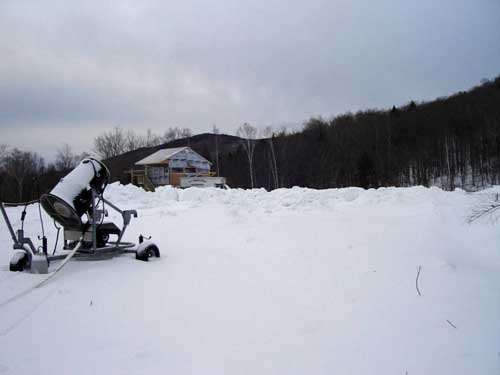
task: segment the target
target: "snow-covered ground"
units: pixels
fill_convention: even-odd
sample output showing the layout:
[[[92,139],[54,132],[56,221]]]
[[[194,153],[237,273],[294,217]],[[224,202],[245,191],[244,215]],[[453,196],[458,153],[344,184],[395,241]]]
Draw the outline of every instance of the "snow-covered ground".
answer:
[[[265,191],[163,188],[154,193],[114,184],[107,189],[106,197],[124,208],[138,208],[139,216],[131,225],[125,239],[135,240],[140,233],[151,235],[159,245],[163,257],[152,262],[140,262],[128,255],[100,262],[72,261],[49,283],[0,309],[0,374],[377,374],[500,374],[500,226],[482,220],[470,226],[465,220],[474,205],[500,191],[499,187],[478,193],[444,192],[435,188],[337,189],[321,191],[300,188]],[[8,263],[13,250],[4,222],[0,221],[0,304],[46,276],[8,272]],[[40,233],[36,207],[30,208],[25,226],[33,237]],[[15,222],[19,226],[20,209],[8,209]],[[54,240],[54,229],[47,217],[44,224]],[[415,280],[420,265],[419,287],[422,295],[418,297]]]

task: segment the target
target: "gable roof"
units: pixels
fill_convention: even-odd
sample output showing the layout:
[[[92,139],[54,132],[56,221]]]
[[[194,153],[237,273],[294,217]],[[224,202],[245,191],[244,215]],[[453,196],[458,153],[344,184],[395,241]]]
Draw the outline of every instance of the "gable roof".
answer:
[[[159,164],[160,164],[167,160],[171,158],[179,152],[187,150],[192,152],[197,153],[189,147],[180,147],[176,148],[161,149],[135,163],[135,165]],[[198,154],[201,158],[211,164],[210,162]]]
[[[164,162],[164,161],[169,159],[174,155],[183,150],[188,149],[188,147],[179,147],[177,148],[173,148],[161,149],[157,151],[143,159],[135,163],[136,165],[157,164]]]

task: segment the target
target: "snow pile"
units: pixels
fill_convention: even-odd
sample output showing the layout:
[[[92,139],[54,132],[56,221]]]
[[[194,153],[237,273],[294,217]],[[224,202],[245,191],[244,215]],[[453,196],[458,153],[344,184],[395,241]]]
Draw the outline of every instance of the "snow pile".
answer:
[[[146,374],[318,374],[498,374],[500,370],[500,229],[484,219],[471,226],[465,221],[474,206],[500,193],[500,187],[477,193],[445,192],[435,188],[334,189],[321,191],[301,188],[284,189],[268,192],[264,190],[174,189],[166,186],[151,194],[135,187],[111,184],[106,191],[106,197],[123,208],[135,208],[140,212],[124,237],[134,241],[140,233],[153,236],[163,254],[157,262],[142,263],[127,255],[101,262],[71,262],[53,281],[22,299],[0,309],[0,373],[16,374],[93,373]],[[6,226],[0,221],[0,303],[16,292],[36,283],[41,276],[8,272],[8,261],[12,253]],[[24,227],[33,238],[40,233],[36,207],[31,207]],[[46,228],[52,241],[56,232],[47,217]],[[18,227],[20,210],[8,209]],[[421,266],[418,284],[421,295],[416,291],[416,274]]]
[[[436,187],[430,188],[419,187],[403,188],[383,188],[366,190],[361,188],[348,188],[320,190],[296,187],[289,189],[279,189],[268,192],[264,189],[254,189],[250,190],[236,189],[224,190],[216,188],[196,188],[180,189],[169,186],[161,187],[154,192],[148,192],[136,186],[113,183],[106,189],[106,196],[112,198],[118,204],[139,209],[146,209],[164,206],[176,207],[178,208],[187,207],[191,208],[203,205],[218,204],[252,210],[261,209],[272,212],[284,209],[300,210],[333,209],[337,206],[361,206],[387,204],[408,204],[452,202],[467,194],[464,190],[457,189],[452,195]],[[500,191],[500,187],[470,195],[471,202],[485,195],[492,196]]]

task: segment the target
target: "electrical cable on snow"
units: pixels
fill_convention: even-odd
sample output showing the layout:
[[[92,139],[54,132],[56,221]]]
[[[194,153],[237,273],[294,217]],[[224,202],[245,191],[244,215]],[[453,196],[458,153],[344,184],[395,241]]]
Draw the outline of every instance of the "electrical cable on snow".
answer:
[[[63,260],[56,268],[53,272],[49,273],[46,277],[36,284],[17,294],[0,303],[0,309],[28,294],[34,290],[42,286],[57,274],[65,265],[75,254],[80,248],[82,244],[83,238],[81,237],[78,243],[75,247]]]

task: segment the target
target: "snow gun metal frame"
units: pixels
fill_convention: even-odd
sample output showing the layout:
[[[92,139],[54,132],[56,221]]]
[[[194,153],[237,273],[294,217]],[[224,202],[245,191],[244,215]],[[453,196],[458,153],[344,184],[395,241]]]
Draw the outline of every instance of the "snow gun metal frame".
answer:
[[[133,253],[138,260],[146,261],[152,257],[160,257],[159,247],[151,241],[145,241],[143,236],[139,236],[139,244],[122,241],[123,236],[133,217],[137,217],[137,210],[122,210],[102,196],[109,180],[109,171],[103,163],[93,158],[88,158],[83,160],[66,176],[58,183],[50,193],[42,195],[39,200],[17,204],[0,202],[0,211],[6,223],[12,239],[15,253],[10,262],[10,271],[28,271],[32,273],[47,274],[52,261],[62,260],[56,271],[69,260],[73,257],[83,260],[95,260],[108,259],[123,253]],[[26,213],[26,207],[31,204],[39,204],[55,222],[61,225],[64,231],[64,250],[70,250],[65,254],[55,254],[57,243],[57,237],[53,255],[49,255],[47,251],[47,240],[43,232],[42,239],[42,246],[36,248],[30,237],[26,237],[22,228],[15,231],[4,207],[26,206],[20,219],[23,223]],[[105,204],[120,214],[124,223],[120,229],[113,222],[104,222],[104,218],[107,214]],[[117,236],[116,241],[110,241],[111,234]],[[82,216],[86,216],[88,220],[82,221]],[[102,209],[98,208],[101,203]]]

